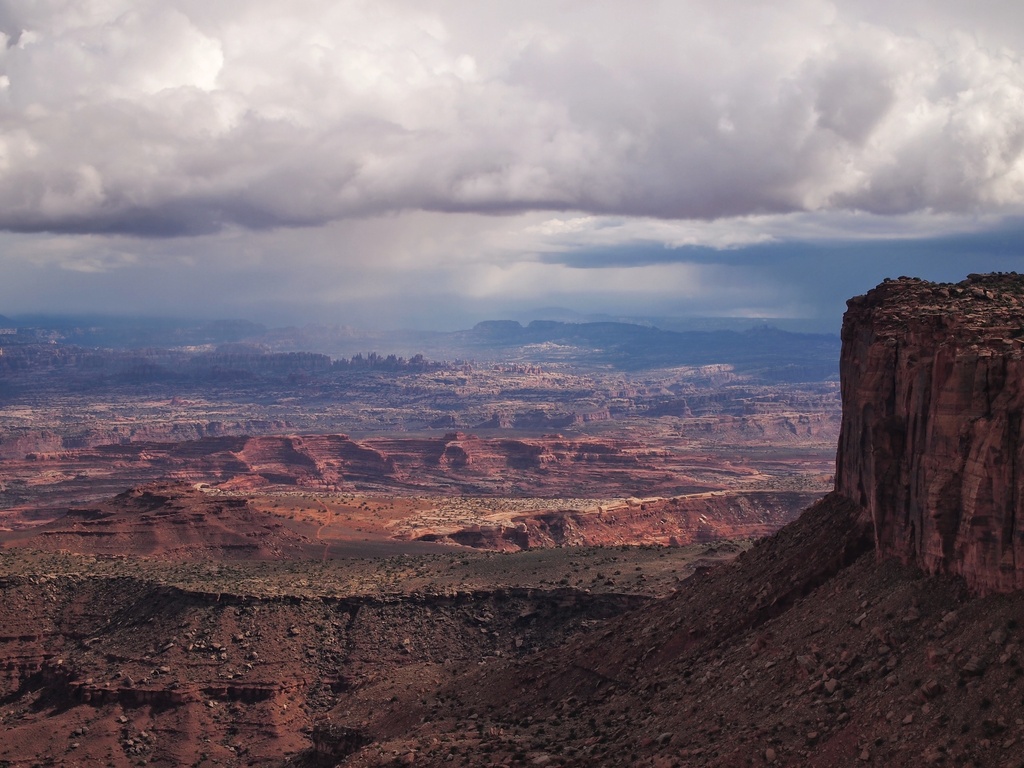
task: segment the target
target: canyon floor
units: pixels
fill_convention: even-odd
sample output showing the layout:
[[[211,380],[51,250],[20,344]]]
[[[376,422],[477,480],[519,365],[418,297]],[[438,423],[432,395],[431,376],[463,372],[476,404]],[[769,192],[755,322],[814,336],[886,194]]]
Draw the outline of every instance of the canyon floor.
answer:
[[[658,604],[715,564],[729,561],[790,521],[831,488],[837,418],[836,383],[768,385],[714,366],[630,374],[549,372],[525,366],[461,367],[363,376],[292,387],[273,382],[243,387],[95,384],[80,391],[59,376],[26,374],[19,394],[0,405],[0,731],[0,765],[327,765],[401,761],[435,759],[412,731],[395,742],[400,697],[417,693],[413,717],[466,675],[542,654]],[[489,751],[465,744],[436,758],[471,765],[490,765]],[[443,717],[475,733],[479,714],[452,712]],[[533,746],[509,754],[541,761]]]

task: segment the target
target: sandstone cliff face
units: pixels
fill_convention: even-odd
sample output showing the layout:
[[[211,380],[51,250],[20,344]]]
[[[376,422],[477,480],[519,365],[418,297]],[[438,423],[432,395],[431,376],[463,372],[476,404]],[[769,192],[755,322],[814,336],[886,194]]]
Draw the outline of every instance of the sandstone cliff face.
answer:
[[[962,574],[974,590],[984,593],[1024,588],[1024,442],[1021,438],[1024,386],[1024,275],[973,275],[957,285],[940,285],[908,278],[885,282],[863,296],[850,300],[844,321],[841,365],[843,416],[837,460],[836,491],[859,505],[870,520],[880,557],[896,556],[930,571]]]

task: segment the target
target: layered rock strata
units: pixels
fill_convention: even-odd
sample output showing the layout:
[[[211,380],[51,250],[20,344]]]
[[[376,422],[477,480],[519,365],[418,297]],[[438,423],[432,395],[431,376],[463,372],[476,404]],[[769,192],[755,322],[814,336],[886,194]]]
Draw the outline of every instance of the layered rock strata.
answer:
[[[57,520],[11,533],[0,533],[0,551],[16,548],[45,551],[59,551],[106,556],[136,556],[168,558],[179,561],[212,560],[289,560],[321,556],[323,548],[317,541],[285,526],[280,518],[258,509],[244,498],[214,497],[183,484],[170,482],[150,484],[127,490],[116,497],[93,506],[73,508]]]
[[[837,460],[836,491],[859,505],[872,524],[879,556],[895,556],[933,572],[960,573],[976,592],[1004,592],[1024,587],[1024,441],[1020,438],[1024,405],[1024,275],[973,275],[959,284],[936,284],[910,278],[886,281],[863,296],[850,299],[844,320],[841,365],[843,416]]]

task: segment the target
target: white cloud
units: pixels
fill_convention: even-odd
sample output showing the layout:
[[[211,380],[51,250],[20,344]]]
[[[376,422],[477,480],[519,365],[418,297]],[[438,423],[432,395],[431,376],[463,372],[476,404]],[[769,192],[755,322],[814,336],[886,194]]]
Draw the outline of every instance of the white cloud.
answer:
[[[637,7],[614,2],[468,4],[393,0],[218,3],[93,0],[71,3],[52,0],[0,13],[0,24],[14,43],[0,55],[0,69],[8,84],[0,93],[0,226],[8,229],[176,234],[211,232],[228,225],[256,228],[303,225],[399,210],[506,212],[540,210],[695,219],[842,209],[877,212],[1019,210],[1024,194],[1024,61],[999,32],[968,16],[912,27],[905,13],[893,11],[891,25],[878,7],[804,0],[776,3],[651,2]]]

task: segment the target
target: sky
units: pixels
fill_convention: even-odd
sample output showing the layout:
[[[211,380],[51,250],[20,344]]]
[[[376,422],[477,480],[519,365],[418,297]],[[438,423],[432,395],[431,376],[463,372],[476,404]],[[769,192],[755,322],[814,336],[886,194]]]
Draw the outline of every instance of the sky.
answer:
[[[1024,270],[1024,3],[998,0],[772,0],[514,0],[0,0],[0,313],[84,313],[240,317],[272,324],[335,323],[372,327],[459,328],[487,318],[524,317],[551,307],[616,316],[723,316],[806,319],[836,333],[847,298],[899,274],[956,281],[972,272]]]

